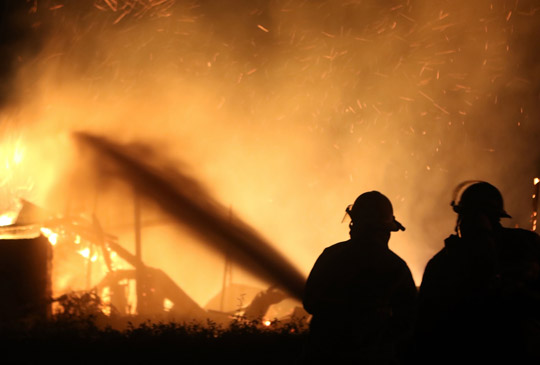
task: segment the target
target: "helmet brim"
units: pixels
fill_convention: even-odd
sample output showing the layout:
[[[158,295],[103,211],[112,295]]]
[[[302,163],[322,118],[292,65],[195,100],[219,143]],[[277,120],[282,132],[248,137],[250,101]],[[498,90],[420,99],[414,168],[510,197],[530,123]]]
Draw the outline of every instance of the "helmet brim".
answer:
[[[394,232],[401,231],[405,231],[405,227],[398,221],[394,218],[394,219],[392,223],[389,228],[390,228],[390,231]]]
[[[512,216],[510,216],[507,212],[503,210],[500,215],[501,218],[512,218]]]

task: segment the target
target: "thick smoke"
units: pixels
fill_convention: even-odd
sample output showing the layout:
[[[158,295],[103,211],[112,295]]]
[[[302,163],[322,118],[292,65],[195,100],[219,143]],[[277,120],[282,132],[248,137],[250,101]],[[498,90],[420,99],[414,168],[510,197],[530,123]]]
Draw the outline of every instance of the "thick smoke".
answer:
[[[380,190],[393,201],[396,216],[408,229],[392,236],[391,247],[408,262],[418,283],[427,259],[440,247],[445,236],[452,233],[455,218],[449,205],[453,188],[464,179],[484,179],[501,188],[509,213],[515,218],[504,223],[528,228],[533,177],[540,174],[539,78],[536,39],[540,25],[540,15],[534,1],[374,1],[201,1],[97,1],[60,2],[35,1],[35,11],[16,24],[34,24],[44,48],[36,57],[17,68],[19,107],[1,118],[17,122],[17,133],[54,140],[60,132],[84,131],[106,135],[118,142],[142,141],[155,144],[163,153],[186,162],[195,174],[221,202],[263,233],[307,275],[321,249],[348,236],[347,225],[340,223],[345,207],[365,190]],[[185,275],[166,257],[160,265],[184,286]],[[57,143],[59,165],[64,166],[69,146]],[[208,298],[220,285],[214,283],[198,298]],[[47,202],[61,200],[55,188]]]
[[[0,108],[3,109],[10,105],[18,101],[18,93],[15,76],[19,67],[33,58],[39,51],[42,39],[37,30],[33,27],[36,17],[32,15],[33,5],[26,1],[4,0],[0,6],[0,53],[3,57],[0,57]]]

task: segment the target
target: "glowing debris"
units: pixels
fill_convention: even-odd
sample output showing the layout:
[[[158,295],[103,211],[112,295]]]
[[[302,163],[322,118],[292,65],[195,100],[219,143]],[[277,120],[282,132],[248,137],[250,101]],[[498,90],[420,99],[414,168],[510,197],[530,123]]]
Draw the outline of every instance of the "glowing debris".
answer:
[[[77,251],[80,255],[86,258],[89,258],[90,256],[90,249],[88,248],[87,248]]]
[[[112,11],[116,12],[118,8],[118,2],[115,0],[104,0],[104,1],[109,7]]]
[[[48,238],[49,241],[53,246],[57,244],[58,242],[58,233],[54,232],[50,229],[45,227],[42,227],[40,230],[45,237]]]
[[[432,102],[432,103],[436,108],[440,110],[444,113],[448,115],[450,114],[449,112],[434,101],[433,99],[423,92],[419,90],[418,92],[427,99]]]
[[[0,215],[0,226],[7,226],[13,224],[16,218],[16,214],[11,212],[10,212]]]

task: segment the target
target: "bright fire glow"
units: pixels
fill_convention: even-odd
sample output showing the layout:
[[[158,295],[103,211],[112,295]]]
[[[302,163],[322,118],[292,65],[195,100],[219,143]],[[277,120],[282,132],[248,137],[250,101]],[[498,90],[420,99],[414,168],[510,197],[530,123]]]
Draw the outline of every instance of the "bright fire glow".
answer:
[[[17,217],[17,213],[20,208],[20,198],[29,199],[34,192],[34,186],[33,177],[28,172],[29,166],[26,148],[21,135],[17,133],[2,131],[1,133],[3,137],[0,141],[0,193],[1,197],[0,204],[0,208],[9,211],[0,216],[0,226],[12,225]],[[0,117],[0,124],[9,122]]]
[[[174,304],[173,302],[166,298],[164,300],[164,311],[168,312],[173,308]]]
[[[57,244],[58,240],[58,234],[56,233],[52,233],[48,238],[49,241],[53,246]]]
[[[540,179],[537,177],[535,177],[533,181],[535,186],[536,185],[540,182]]]
[[[53,246],[57,244],[58,242],[58,233],[53,232],[51,229],[44,227],[43,226],[40,230],[44,236],[48,238],[49,241]]]
[[[13,224],[16,218],[16,213],[9,212],[1,215],[0,216],[0,226],[7,226]]]
[[[90,256],[90,249],[88,248],[87,248],[77,251],[80,255],[86,258],[89,258]]]
[[[25,149],[23,145],[22,141],[19,137],[14,143],[10,144],[4,144],[5,147],[3,147],[1,153],[3,156],[3,163],[6,170],[10,170],[14,166],[20,165],[23,161],[25,153]]]
[[[111,314],[111,306],[110,308],[111,301],[111,297],[110,288],[106,286],[100,294],[100,297],[102,301],[105,305],[103,307],[103,312],[106,316]]]
[[[19,165],[23,161],[24,151],[22,148],[22,147],[19,143],[16,147],[16,148],[13,155],[13,162],[15,165]]]
[[[42,232],[44,236],[49,237],[51,235],[52,231],[51,229],[44,227],[43,227],[39,230]]]
[[[87,259],[88,259],[93,262],[96,262],[98,258],[98,254],[96,253],[94,253],[90,258],[91,251],[89,247],[77,251],[80,255]]]
[[[271,325],[272,322],[269,320],[265,320],[261,323],[263,323],[263,325],[267,327]]]

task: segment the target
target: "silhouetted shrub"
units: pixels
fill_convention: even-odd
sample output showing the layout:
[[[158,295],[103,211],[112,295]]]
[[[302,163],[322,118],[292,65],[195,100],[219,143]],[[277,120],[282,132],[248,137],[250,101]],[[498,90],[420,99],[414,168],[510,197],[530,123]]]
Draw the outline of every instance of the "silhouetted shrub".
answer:
[[[7,354],[6,363],[20,363],[31,364],[50,360],[56,363],[75,363],[79,364],[100,363],[153,363],[172,359],[175,363],[198,364],[232,362],[236,364],[295,364],[301,351],[306,333],[306,322],[302,320],[282,322],[274,321],[269,327],[258,321],[250,321],[240,318],[234,320],[227,326],[219,325],[210,321],[203,323],[197,322],[181,323],[144,320],[134,317],[116,318],[105,316],[101,310],[99,298],[83,294],[69,296],[60,300],[61,309],[50,320],[1,331],[3,346],[11,349]],[[125,323],[124,328],[118,325],[119,321]]]

